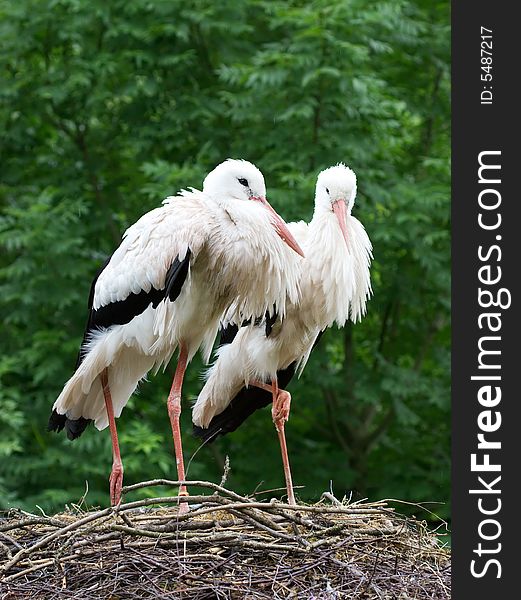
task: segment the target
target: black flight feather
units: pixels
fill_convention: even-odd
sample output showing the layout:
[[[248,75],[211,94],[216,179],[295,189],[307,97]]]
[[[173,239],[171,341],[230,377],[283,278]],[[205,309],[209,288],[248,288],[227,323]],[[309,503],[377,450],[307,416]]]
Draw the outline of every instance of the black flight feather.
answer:
[[[238,332],[239,328],[237,324],[230,324],[225,327],[221,327],[219,334],[220,334],[219,345],[226,345],[232,342]]]
[[[176,257],[167,271],[165,279],[165,287],[158,289],[151,287],[149,291],[142,290],[138,293],[131,293],[123,300],[113,302],[93,310],[93,303],[96,284],[100,274],[109,263],[110,257],[97,273],[92,284],[89,296],[89,316],[78,358],[76,369],[80,365],[85,355],[85,345],[93,331],[115,325],[121,325],[129,323],[132,319],[145,311],[151,304],[155,308],[168,297],[173,302],[178,297],[188,273],[191,252],[188,248],[185,258],[181,261]]]
[[[79,437],[83,432],[91,421],[92,420],[82,417],[75,419],[70,419],[65,415],[58,414],[54,409],[49,419],[47,430],[59,432],[65,428],[68,439],[73,440]]]
[[[193,425],[193,434],[205,442],[211,442],[220,435],[225,435],[236,430],[244,421],[256,411],[272,404],[272,393],[254,386],[247,387],[243,387],[224,411],[214,417],[207,428],[203,428],[198,426]],[[285,369],[277,372],[277,379],[279,387],[283,389],[288,385],[295,373],[297,363],[295,361]]]
[[[220,346],[228,344],[232,342],[237,334],[239,329],[238,325],[234,323],[230,323],[225,327],[221,326],[219,333],[219,344]],[[266,337],[269,337],[272,331],[274,325],[278,318],[278,314],[274,310],[273,315],[267,310],[264,317],[265,318],[259,317],[254,320],[254,325],[259,326],[264,322]],[[251,324],[251,319],[247,319],[241,323],[241,327],[247,326]]]
[[[225,435],[236,430],[243,422],[257,410],[264,408],[272,403],[272,393],[254,386],[247,387],[243,387],[228,406],[219,414],[214,417],[207,428],[203,428],[198,426],[193,425],[193,434],[205,442],[211,442],[216,439],[219,435]],[[277,381],[280,389],[285,389],[295,374],[297,365],[297,360],[286,368],[277,372]],[[314,343],[313,347],[314,349],[325,331],[321,331],[318,335]]]
[[[172,302],[177,299],[188,274],[191,252],[188,248],[185,258],[181,261],[176,257],[167,271],[165,279],[165,287],[159,290],[153,287],[149,291],[141,290],[138,294],[131,293],[123,300],[110,303],[95,310],[93,306],[96,283],[101,273],[107,266],[111,257],[109,257],[97,272],[91,285],[88,301],[89,315],[76,363],[76,369],[80,366],[87,352],[86,345],[92,332],[98,329],[107,328],[113,325],[122,325],[128,323],[134,318],[146,310],[151,305],[156,308],[162,300],[168,299]],[[81,417],[77,419],[69,419],[53,410],[48,423],[48,431],[60,431],[65,428],[68,439],[75,439],[81,435],[91,420]]]
[[[185,258],[181,261],[176,257],[169,269],[168,269],[165,280],[165,288],[163,292],[163,296],[166,300],[167,295],[171,302],[175,301],[179,295],[188,273],[191,253],[190,249],[188,248]],[[154,303],[154,307],[158,306]]]

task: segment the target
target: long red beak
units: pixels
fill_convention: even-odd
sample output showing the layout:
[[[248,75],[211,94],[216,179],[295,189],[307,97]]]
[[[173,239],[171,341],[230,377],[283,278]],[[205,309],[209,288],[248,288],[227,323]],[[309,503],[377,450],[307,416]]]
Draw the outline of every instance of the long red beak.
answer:
[[[272,223],[277,233],[286,244],[302,257],[304,257],[304,254],[301,248],[289,230],[285,222],[271,206],[265,197],[253,197],[250,199],[258,201],[271,213],[271,217]]]
[[[340,228],[345,241],[347,247],[348,242],[348,238],[346,220],[346,216],[347,212],[345,200],[341,199],[337,199],[333,204],[333,211],[339,223]]]

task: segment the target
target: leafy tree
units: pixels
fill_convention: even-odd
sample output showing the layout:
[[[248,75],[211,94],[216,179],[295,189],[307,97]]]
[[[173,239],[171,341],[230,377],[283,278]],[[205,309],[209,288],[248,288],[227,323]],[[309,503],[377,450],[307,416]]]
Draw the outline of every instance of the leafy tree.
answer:
[[[332,482],[335,493],[447,502],[449,485],[450,293],[449,266],[449,25],[447,1],[397,0],[232,1],[227,3],[166,1],[0,0],[0,121],[3,133],[0,149],[0,291],[3,335],[0,340],[0,503],[54,509],[82,497],[88,480],[88,503],[107,504],[107,478],[111,460],[109,435],[89,430],[74,444],[44,431],[50,407],[72,370],[86,316],[86,297],[95,270],[118,243],[125,228],[182,186],[200,186],[205,173],[227,156],[246,157],[263,169],[272,203],[288,219],[310,219],[315,178],[320,169],[343,160],[358,174],[359,190],[355,212],[366,227],[374,245],[373,296],[363,323],[326,333],[300,380],[290,386],[294,401],[288,434],[295,479],[301,498],[314,498]],[[132,398],[118,423],[127,482],[175,474],[165,402],[173,365],[166,372],[153,378]],[[219,479],[225,454],[231,456],[230,484],[242,491],[280,486],[283,480],[275,435],[268,411],[251,419],[235,434],[199,451],[189,466],[189,476]],[[184,394],[192,399],[200,388],[201,363],[197,358],[189,369]],[[198,446],[189,435],[189,409],[184,403],[185,452],[191,456]],[[437,511],[446,517],[448,504]]]

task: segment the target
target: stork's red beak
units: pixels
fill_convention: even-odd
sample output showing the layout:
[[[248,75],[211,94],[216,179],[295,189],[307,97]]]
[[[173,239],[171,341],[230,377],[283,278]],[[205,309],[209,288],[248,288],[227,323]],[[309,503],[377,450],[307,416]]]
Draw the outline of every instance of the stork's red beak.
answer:
[[[277,233],[286,244],[302,257],[304,257],[304,254],[298,243],[290,232],[285,222],[271,206],[264,197],[253,197],[250,199],[258,201],[265,206],[265,207],[271,214],[272,223]]]
[[[333,211],[339,223],[340,228],[345,241],[347,247],[348,240],[346,220],[347,211],[346,204],[344,199],[337,199],[333,204]]]

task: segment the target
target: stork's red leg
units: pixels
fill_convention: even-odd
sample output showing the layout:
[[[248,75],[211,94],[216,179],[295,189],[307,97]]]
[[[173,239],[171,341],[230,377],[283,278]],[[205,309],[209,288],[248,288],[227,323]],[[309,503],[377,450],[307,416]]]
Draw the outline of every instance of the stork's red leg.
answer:
[[[288,391],[280,390],[279,392],[276,379],[273,383],[273,394],[272,417],[278,435],[280,446],[286,484],[288,499],[288,503],[292,505],[296,505],[292,481],[292,478],[285,436],[285,423],[289,417],[291,397]]]
[[[271,385],[256,381],[252,382],[251,384],[271,392],[273,396],[272,417],[278,435],[280,446],[284,472],[288,498],[288,503],[292,505],[296,505],[292,481],[291,471],[285,436],[285,422],[289,419],[291,396],[286,390],[279,390],[276,378]]]
[[[108,370],[104,369],[101,374],[101,380],[110,429],[113,453],[113,461],[112,468],[109,480],[110,484],[110,493],[111,505],[115,506],[119,504],[121,500],[121,493],[123,481],[123,466],[120,453],[118,438],[110,389],[108,381]]]
[[[185,344],[181,343],[177,366],[167,403],[168,411],[172,429],[177,469],[178,481],[185,481],[185,474],[182,445],[180,426],[181,402],[181,392],[183,380],[187,365],[187,350]],[[180,514],[188,513],[189,509],[187,502],[181,502],[179,509]],[[187,489],[185,485],[181,485],[179,491],[179,496],[188,496]]]

